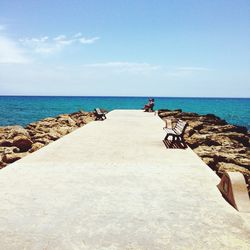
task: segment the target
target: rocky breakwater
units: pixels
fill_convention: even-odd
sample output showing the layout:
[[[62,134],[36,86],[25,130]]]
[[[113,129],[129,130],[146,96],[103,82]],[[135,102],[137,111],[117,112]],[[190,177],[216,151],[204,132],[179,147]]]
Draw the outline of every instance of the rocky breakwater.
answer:
[[[95,119],[93,113],[89,112],[80,111],[70,114],[63,114],[58,116],[54,118],[47,118],[40,121],[29,124],[25,128],[21,126],[10,126],[0,127],[0,169],[11,163],[16,161],[30,153],[31,153],[52,142]]]
[[[186,142],[205,163],[220,176],[226,171],[241,172],[245,177],[246,181],[248,184],[248,189],[250,192],[250,132],[245,127],[232,125],[212,114],[203,115],[187,112],[182,112],[182,110],[159,110],[158,113],[161,118],[165,120],[171,120],[173,125],[176,120],[180,119],[188,122],[189,126],[188,126],[184,137]]]

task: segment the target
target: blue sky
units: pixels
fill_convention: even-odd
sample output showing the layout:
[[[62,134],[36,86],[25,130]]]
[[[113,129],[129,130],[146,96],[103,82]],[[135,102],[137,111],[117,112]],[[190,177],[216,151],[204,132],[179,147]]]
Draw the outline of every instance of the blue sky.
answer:
[[[0,94],[5,95],[93,95],[146,96],[169,96],[250,97],[250,0],[176,0],[73,0],[69,1],[57,0],[30,1],[24,0],[0,0]]]

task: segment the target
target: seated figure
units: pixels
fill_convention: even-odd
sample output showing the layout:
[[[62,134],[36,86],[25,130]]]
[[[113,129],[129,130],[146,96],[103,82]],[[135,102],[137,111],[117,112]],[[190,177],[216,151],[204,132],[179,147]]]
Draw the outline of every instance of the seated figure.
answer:
[[[149,103],[144,106],[144,112],[153,112],[154,103],[154,99],[152,98],[153,99],[149,99]]]

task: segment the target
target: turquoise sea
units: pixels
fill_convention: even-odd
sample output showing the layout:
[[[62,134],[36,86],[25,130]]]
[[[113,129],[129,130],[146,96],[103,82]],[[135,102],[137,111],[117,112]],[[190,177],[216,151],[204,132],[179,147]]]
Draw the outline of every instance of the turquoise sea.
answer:
[[[141,109],[148,100],[148,97],[76,97],[26,96],[0,96],[0,109],[1,113],[0,122],[0,126],[12,125],[16,125],[16,124],[25,126],[29,123],[48,117],[52,117],[64,113],[69,113],[81,110],[90,111],[97,107],[99,107],[110,111],[114,109]],[[155,109],[182,109],[183,111],[194,112],[202,114],[212,113],[224,119],[229,123],[238,125],[245,126],[250,130],[250,98],[194,98],[172,97],[155,97]]]

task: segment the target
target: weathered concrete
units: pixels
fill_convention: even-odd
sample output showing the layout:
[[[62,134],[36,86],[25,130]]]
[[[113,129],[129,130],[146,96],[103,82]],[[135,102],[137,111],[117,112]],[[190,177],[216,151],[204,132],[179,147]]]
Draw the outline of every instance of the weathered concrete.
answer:
[[[219,182],[219,178],[190,150],[166,149],[162,141],[165,135],[162,120],[152,113],[146,113],[138,111],[114,111],[108,114],[108,119],[102,122],[93,122],[81,128],[0,171],[1,190],[0,195],[0,249],[141,249],[250,249],[250,219],[248,214],[242,214],[225,202],[216,186]]]

